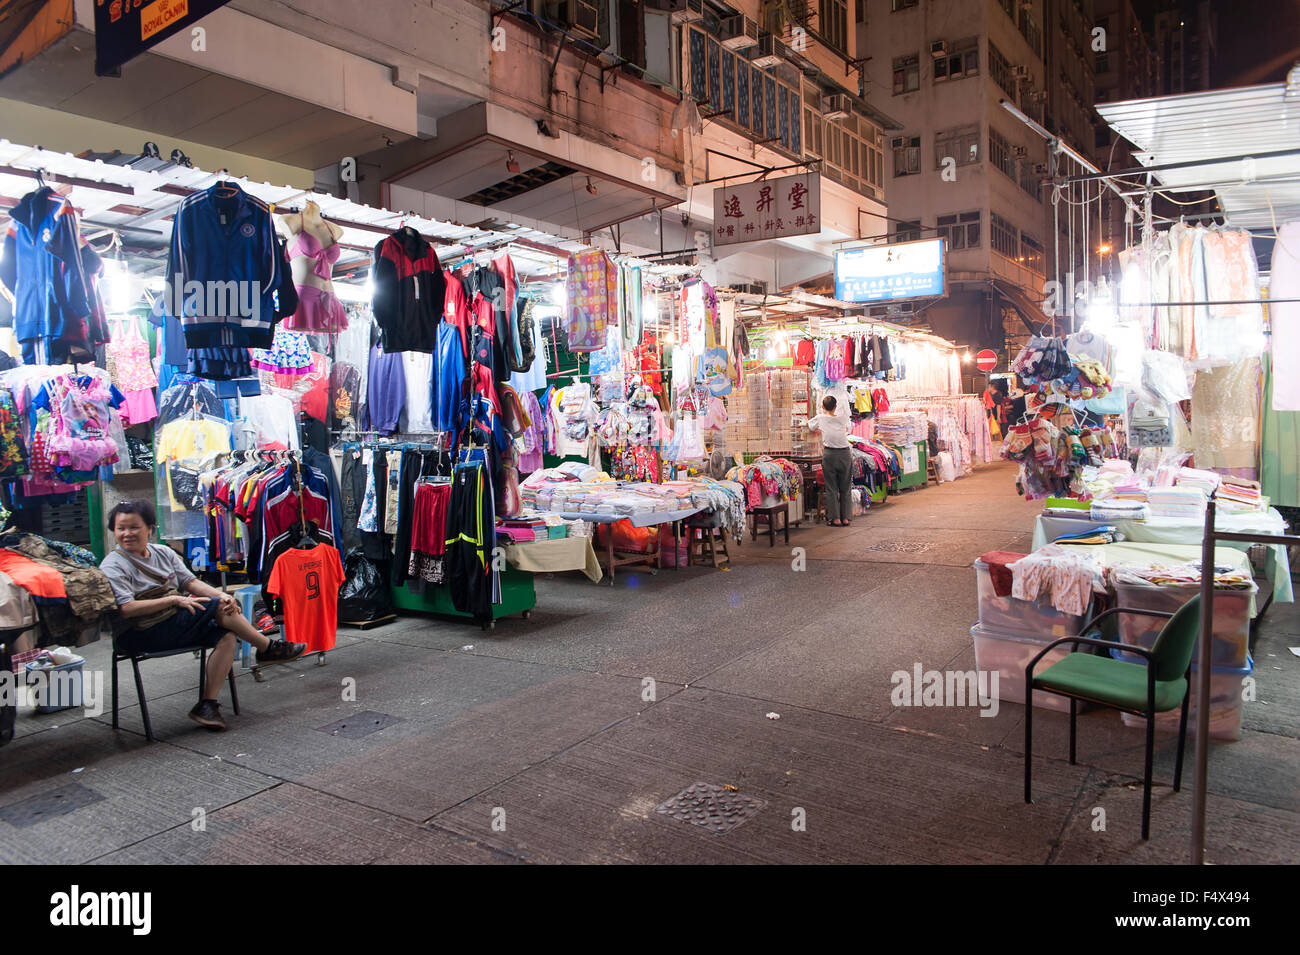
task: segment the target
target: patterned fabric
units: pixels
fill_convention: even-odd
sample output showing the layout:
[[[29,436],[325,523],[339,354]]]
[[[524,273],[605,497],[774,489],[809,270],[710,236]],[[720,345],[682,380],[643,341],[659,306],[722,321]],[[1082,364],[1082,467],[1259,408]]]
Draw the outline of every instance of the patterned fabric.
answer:
[[[22,429],[18,420],[12,393],[6,388],[0,388],[0,477],[7,478],[19,477],[28,474],[28,459],[22,436]]]
[[[158,382],[151,363],[148,345],[134,319],[116,326],[114,330],[121,333],[111,339],[106,348],[106,353],[113,361],[112,381],[123,393],[155,388]]]
[[[618,268],[602,250],[591,250],[570,258],[566,287],[568,348],[572,352],[587,352],[599,350],[606,344],[606,329],[618,317]]]
[[[314,364],[314,360],[306,333],[289,331],[280,327],[276,332],[271,350],[252,349],[251,364],[256,368],[281,374],[294,375],[310,374]]]

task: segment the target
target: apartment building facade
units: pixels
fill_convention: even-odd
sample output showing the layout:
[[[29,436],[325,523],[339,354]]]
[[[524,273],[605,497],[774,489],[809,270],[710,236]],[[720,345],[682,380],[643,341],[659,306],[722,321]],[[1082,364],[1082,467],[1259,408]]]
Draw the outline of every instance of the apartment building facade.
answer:
[[[925,309],[925,317],[936,333],[973,348],[1002,348],[1008,336],[1042,321],[1038,306],[1049,267],[1050,219],[1042,181],[1048,174],[1046,141],[1000,105],[1004,99],[1037,121],[1043,121],[1051,95],[1044,57],[1044,21],[1042,0],[866,0],[858,30],[862,52],[868,56],[869,96],[904,127],[890,137],[886,171],[891,241],[940,236],[946,240],[949,295]]]

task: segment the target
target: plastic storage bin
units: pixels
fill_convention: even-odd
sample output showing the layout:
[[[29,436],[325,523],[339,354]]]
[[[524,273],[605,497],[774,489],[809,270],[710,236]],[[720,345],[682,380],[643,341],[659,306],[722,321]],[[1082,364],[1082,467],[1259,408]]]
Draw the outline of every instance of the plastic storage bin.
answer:
[[[998,697],[1001,701],[1025,704],[1025,669],[1049,640],[1029,640],[1022,636],[992,632],[978,624],[971,628],[974,644],[977,670],[999,672]],[[1069,713],[1069,699],[1059,695],[1043,692],[1034,692],[1034,703],[1037,707]],[[1070,645],[1063,645],[1049,652],[1039,663],[1035,672],[1041,673],[1072,651]],[[1081,701],[1079,706],[1080,712],[1089,705]]]
[[[1091,604],[1088,613],[1078,616],[1064,614],[1054,608],[1049,597],[1040,596],[1036,601],[1022,601],[1010,596],[1000,597],[995,594],[988,565],[982,561],[975,561],[977,582],[980,624],[986,631],[1001,634],[1013,634],[1032,638],[1044,643],[1063,636],[1076,636],[1091,616]]]
[[[36,684],[35,700],[37,713],[52,713],[83,705],[83,675],[84,659],[79,657],[69,663],[58,665],[44,665],[38,661],[29,662],[25,668],[28,685]]]
[[[1240,740],[1242,723],[1243,681],[1253,671],[1253,663],[1242,667],[1213,667],[1211,674],[1211,693],[1209,735],[1211,739],[1226,741]],[[1157,732],[1177,735],[1181,709],[1158,714],[1155,721]],[[1191,698],[1189,703],[1188,736],[1194,738],[1199,679],[1194,665],[1191,674]],[[1146,721],[1144,717],[1123,713],[1122,717],[1125,725],[1145,731]],[[1112,651],[1113,655],[1119,656],[1119,651]]]
[[[1214,619],[1212,630],[1212,664],[1216,667],[1244,668],[1249,663],[1250,604],[1254,591],[1216,589],[1213,602]],[[1164,612],[1174,612],[1200,591],[1195,586],[1160,586],[1116,581],[1115,585],[1118,606]],[[1151,648],[1167,620],[1136,614],[1118,614],[1118,637],[1123,643]],[[1142,658],[1132,655],[1124,658],[1139,663]],[[1199,660],[1199,645],[1192,657]]]

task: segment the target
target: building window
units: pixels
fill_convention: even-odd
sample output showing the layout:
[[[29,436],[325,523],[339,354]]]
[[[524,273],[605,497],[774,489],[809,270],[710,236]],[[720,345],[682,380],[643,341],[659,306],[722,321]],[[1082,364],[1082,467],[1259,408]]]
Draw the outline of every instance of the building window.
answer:
[[[952,158],[958,166],[978,163],[979,127],[974,125],[935,133],[935,148],[936,168],[943,169],[945,158]]]
[[[1017,181],[1016,166],[1016,157],[1012,146],[996,129],[990,126],[989,133],[989,158],[991,163],[998,168],[1013,181]]]
[[[970,38],[955,43],[944,56],[934,57],[934,78],[936,82],[976,75],[979,70],[979,59],[978,38]]]
[[[1017,229],[996,213],[991,213],[991,246],[993,250],[1013,260],[1018,260],[1020,255]]]
[[[1011,64],[991,41],[989,47],[989,72],[992,77],[1015,103],[1017,97],[1017,87],[1015,71]]]
[[[1015,17],[1015,0],[999,0],[1000,5],[1008,17],[1012,18],[1014,23]]]
[[[821,168],[825,175],[847,187],[874,198],[879,198],[877,191],[883,188],[882,177],[884,136],[881,130],[864,117],[854,115],[839,121],[827,121],[815,110],[808,106],[804,110],[805,132],[804,140],[807,152],[822,159]],[[815,90],[810,86],[805,91],[805,101],[813,101]]]
[[[820,33],[827,45],[843,53],[847,53],[848,17],[847,0],[820,0]]]
[[[937,217],[938,235],[946,240],[948,250],[958,250],[977,247],[981,244],[981,230],[982,214],[979,210],[975,211]]]
[[[893,58],[893,91],[895,95],[919,90],[919,54]]]
[[[1021,249],[1019,260],[1027,267],[1041,273],[1045,270],[1045,257],[1043,245],[1027,234],[1022,232],[1020,236],[1021,242]]]
[[[1042,58],[1042,42],[1040,29],[1029,10],[1022,7],[1019,16],[1019,30],[1037,57]]]
[[[803,155],[803,131],[799,119],[804,110],[799,87],[779,80],[773,72],[753,67],[745,56],[734,54],[702,29],[691,27],[686,52],[689,62],[683,65],[682,75],[689,78],[692,96],[704,107],[710,107],[712,119],[732,125],[761,140],[773,140],[772,145],[796,156]]]
[[[895,230],[895,240],[898,242],[906,242],[919,240],[921,238],[922,230],[921,224],[918,220],[914,222],[902,222],[896,223]]]
[[[919,136],[913,137],[894,137],[892,141],[894,161],[894,177],[914,174],[919,174],[921,170],[921,140]]]
[[[917,6],[918,0],[892,0],[891,12],[896,12]]]

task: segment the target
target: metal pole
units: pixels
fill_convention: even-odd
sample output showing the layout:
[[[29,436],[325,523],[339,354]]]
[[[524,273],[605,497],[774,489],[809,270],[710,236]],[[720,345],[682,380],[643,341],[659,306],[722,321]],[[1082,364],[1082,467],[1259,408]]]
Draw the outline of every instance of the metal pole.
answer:
[[[1210,706],[1211,650],[1213,615],[1215,530],[1215,504],[1213,500],[1207,503],[1201,561],[1201,610],[1199,640],[1196,711],[1196,741],[1194,769],[1192,839],[1190,864],[1199,866],[1205,864],[1204,851],[1206,816],[1208,764],[1208,741]]]

